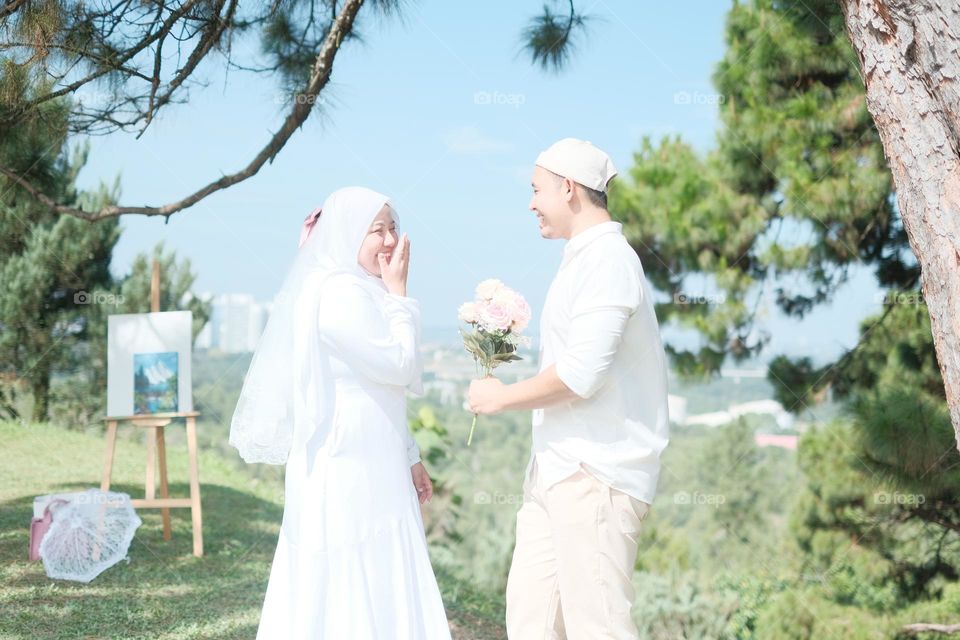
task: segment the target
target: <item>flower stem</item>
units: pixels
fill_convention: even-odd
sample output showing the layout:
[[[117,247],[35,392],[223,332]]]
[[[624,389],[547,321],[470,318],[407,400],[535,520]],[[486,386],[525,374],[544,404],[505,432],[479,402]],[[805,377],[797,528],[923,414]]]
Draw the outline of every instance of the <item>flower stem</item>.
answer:
[[[472,422],[470,431],[468,436],[467,445],[470,446],[471,444],[474,431],[477,420],[478,414],[475,413]],[[484,378],[491,377],[492,373],[492,367],[489,367],[485,362],[483,366],[484,372]],[[476,363],[478,367],[478,376],[479,374],[480,359],[476,359]]]
[[[477,414],[474,414],[470,431],[468,436],[467,445],[470,446],[472,441],[473,434],[477,419]]]

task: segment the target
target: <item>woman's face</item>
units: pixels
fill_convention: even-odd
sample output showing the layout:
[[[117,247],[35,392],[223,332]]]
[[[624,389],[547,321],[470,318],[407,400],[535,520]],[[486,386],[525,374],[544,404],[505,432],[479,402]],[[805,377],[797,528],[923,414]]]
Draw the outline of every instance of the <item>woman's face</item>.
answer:
[[[359,251],[358,262],[368,273],[380,277],[381,273],[377,254],[384,253],[389,264],[391,254],[398,241],[398,235],[392,209],[385,204],[371,224]]]

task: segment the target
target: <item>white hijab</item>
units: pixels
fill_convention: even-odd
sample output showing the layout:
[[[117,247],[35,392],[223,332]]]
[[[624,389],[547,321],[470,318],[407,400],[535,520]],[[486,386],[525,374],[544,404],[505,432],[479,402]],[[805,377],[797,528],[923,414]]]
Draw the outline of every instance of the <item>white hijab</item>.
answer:
[[[326,279],[336,273],[354,273],[369,283],[374,279],[358,264],[359,250],[372,222],[384,205],[392,205],[386,196],[362,187],[349,187],[335,191],[324,202],[312,231],[307,227],[304,233],[309,233],[299,250],[274,302],[274,307],[254,354],[232,419],[229,440],[247,463],[286,464],[295,431],[310,439],[325,435],[331,413],[329,364],[318,337],[321,288]]]

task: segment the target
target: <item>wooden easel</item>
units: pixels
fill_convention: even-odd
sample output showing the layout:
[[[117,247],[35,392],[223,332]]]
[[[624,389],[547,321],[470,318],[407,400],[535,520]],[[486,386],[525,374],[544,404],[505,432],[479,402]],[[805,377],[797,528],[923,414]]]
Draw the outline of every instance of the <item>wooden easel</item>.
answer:
[[[105,418],[107,425],[107,442],[101,486],[101,491],[109,491],[118,425],[122,422],[150,430],[147,434],[147,460],[144,499],[131,499],[131,504],[136,508],[161,508],[164,540],[171,540],[170,508],[187,507],[191,508],[193,540],[193,555],[201,558],[203,554],[202,519],[200,494],[196,424],[197,412],[170,412],[156,414],[110,417]],[[165,442],[165,427],[177,418],[185,418],[190,478],[190,493],[188,498],[169,498]],[[151,284],[151,312],[159,312],[160,267],[158,262],[154,260]],[[156,470],[159,466],[160,484],[160,498],[156,498]]]

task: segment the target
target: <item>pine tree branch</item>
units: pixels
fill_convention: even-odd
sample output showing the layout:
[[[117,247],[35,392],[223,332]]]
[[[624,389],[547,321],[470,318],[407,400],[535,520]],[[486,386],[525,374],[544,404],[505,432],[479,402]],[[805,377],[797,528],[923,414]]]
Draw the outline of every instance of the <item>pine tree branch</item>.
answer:
[[[9,0],[0,7],[0,19],[4,19],[16,12],[20,7],[26,4],[27,0]]]
[[[123,52],[113,65],[104,67],[57,90],[38,97],[9,111],[4,120],[8,123],[14,123],[35,107],[50,100],[58,98],[73,92],[84,85],[102,77],[122,66],[150,45],[164,38],[182,17],[186,16],[201,0],[188,0],[169,16],[158,31],[140,41],[133,47]]]
[[[827,366],[825,371],[808,387],[807,392],[816,392],[833,382],[844,372],[844,368],[858,353],[863,346],[867,344],[870,333],[884,323],[891,314],[896,305],[888,304],[879,318],[859,338],[856,344],[851,348],[845,351],[839,359]],[[905,289],[911,289],[919,280],[919,274],[906,283]]]
[[[544,70],[552,69],[558,71],[563,67],[573,48],[573,41],[574,29],[578,27],[583,28],[586,20],[585,16],[578,14],[574,0],[568,0],[568,14],[565,24],[560,21],[560,17],[553,14],[550,10],[549,5],[544,5],[544,14],[534,19],[530,26],[525,29],[522,37],[524,42],[523,47],[531,56],[533,63],[538,64]]]
[[[157,98],[156,91],[157,83],[151,91],[149,108],[146,113],[146,121],[143,127],[136,137],[139,139],[153,120],[153,116],[166,104],[171,100],[172,95],[194,71],[198,65],[218,42],[226,29],[230,25],[238,4],[237,0],[231,0],[223,17],[219,17],[224,1],[220,0],[215,10],[218,19],[212,25],[203,35],[200,41],[189,57],[184,67],[179,70],[176,75],[170,82],[166,91]]]
[[[116,64],[103,57],[81,49],[67,45],[59,44],[47,44],[45,47],[52,50],[74,55],[78,56],[84,56],[97,63],[105,63]],[[150,83],[152,78],[132,67],[117,65],[116,69],[131,77],[135,77]],[[0,51],[17,48],[26,48],[34,46],[30,43],[19,41],[10,41],[0,44]]]
[[[211,194],[243,181],[256,174],[268,161],[272,161],[297,129],[306,121],[320,92],[327,84],[331,76],[333,63],[343,41],[349,34],[364,0],[348,0],[330,27],[317,56],[305,89],[294,102],[293,106],[280,128],[247,166],[235,173],[223,176],[184,198],[162,206],[109,206],[97,211],[89,212],[56,202],[24,178],[8,168],[0,166],[0,173],[20,186],[52,211],[91,221],[127,214],[156,215],[167,216],[192,206]]]

